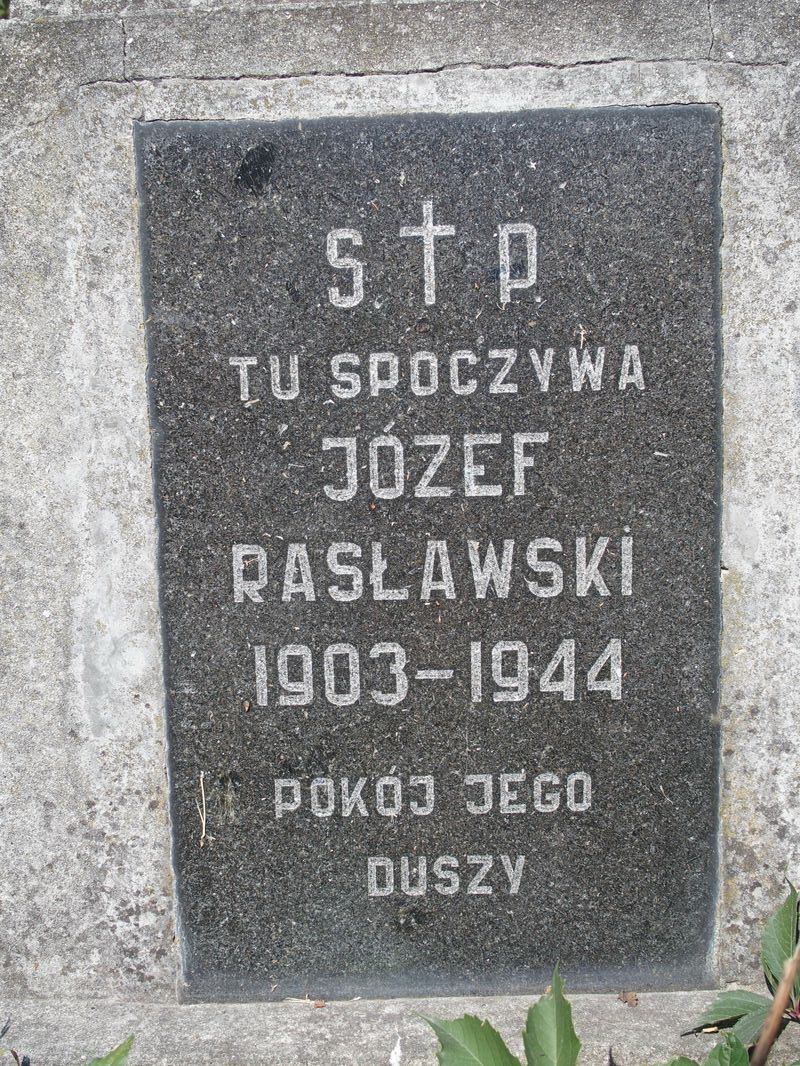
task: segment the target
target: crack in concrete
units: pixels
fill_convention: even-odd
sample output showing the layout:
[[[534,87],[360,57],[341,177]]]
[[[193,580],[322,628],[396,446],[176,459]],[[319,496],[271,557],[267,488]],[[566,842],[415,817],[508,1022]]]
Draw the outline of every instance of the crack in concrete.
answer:
[[[273,82],[303,78],[331,79],[335,78],[360,79],[375,77],[405,77],[422,74],[429,75],[461,70],[509,72],[520,70],[547,70],[566,71],[598,66],[607,66],[624,63],[651,65],[678,64],[712,64],[716,66],[733,66],[756,69],[784,68],[789,65],[787,60],[761,61],[750,61],[696,57],[672,57],[660,59],[642,59],[630,56],[620,56],[603,59],[574,61],[569,63],[529,62],[502,64],[483,64],[465,61],[436,66],[401,70],[379,69],[364,71],[348,71],[300,70],[289,73],[244,73],[236,75],[206,75],[202,74],[148,75],[126,74],[122,79],[106,78],[89,80],[78,84],[78,88],[118,84],[148,83],[155,85],[177,82],[231,83],[245,81]]]
[[[127,34],[124,17],[120,17],[120,23],[122,34],[122,81],[128,81],[127,72]]]
[[[709,28],[709,46],[707,55],[707,59],[711,60],[715,42],[715,35],[713,15],[713,0],[707,0],[707,8]]]

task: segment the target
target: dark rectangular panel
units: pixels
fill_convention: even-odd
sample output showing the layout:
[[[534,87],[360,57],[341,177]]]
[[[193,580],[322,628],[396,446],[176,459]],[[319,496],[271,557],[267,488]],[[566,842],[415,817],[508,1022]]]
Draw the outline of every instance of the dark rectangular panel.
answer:
[[[172,817],[187,996],[199,998],[485,993],[538,988],[557,959],[574,988],[673,987],[705,981],[716,879],[719,431],[719,126],[715,109],[685,106],[273,123],[146,123],[137,127],[167,686]]]

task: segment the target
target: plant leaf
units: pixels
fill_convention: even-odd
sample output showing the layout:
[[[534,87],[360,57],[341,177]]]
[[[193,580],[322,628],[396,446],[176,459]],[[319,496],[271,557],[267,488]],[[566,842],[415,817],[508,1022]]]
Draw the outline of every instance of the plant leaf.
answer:
[[[747,1048],[755,1044],[770,1012],[770,1007],[764,1007],[751,1012],[741,1017],[731,1029],[731,1033],[737,1037]]]
[[[725,1034],[724,1039],[713,1048],[706,1059],[705,1066],[749,1066],[749,1057],[747,1049],[737,1037],[731,1034]]]
[[[730,1028],[739,1019],[757,1010],[770,1008],[771,1000],[767,997],[757,993],[737,989],[721,993],[710,1006],[705,1009],[698,1019],[683,1035],[700,1031],[709,1027],[724,1028]]]
[[[571,1006],[564,995],[564,984],[556,965],[550,989],[528,1012],[523,1038],[528,1066],[575,1066],[582,1045],[573,1027]]]
[[[436,1055],[440,1066],[521,1066],[518,1058],[511,1053],[500,1035],[488,1021],[479,1019],[472,1015],[465,1015],[461,1018],[447,1021],[424,1018],[438,1036],[441,1045]]]
[[[798,896],[794,886],[790,886],[788,897],[766,924],[762,938],[761,962],[767,982],[774,993],[782,976],[784,965],[794,951],[798,938]]]
[[[134,1043],[134,1037],[132,1034],[121,1044],[105,1056],[92,1059],[88,1066],[122,1066],[126,1063]]]
[[[699,1064],[694,1060],[684,1056],[676,1056],[667,1061],[666,1066],[699,1066]]]

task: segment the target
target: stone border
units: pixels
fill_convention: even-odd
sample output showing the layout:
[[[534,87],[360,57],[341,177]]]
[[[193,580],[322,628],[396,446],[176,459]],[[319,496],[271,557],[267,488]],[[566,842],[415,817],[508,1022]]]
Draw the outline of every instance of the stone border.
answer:
[[[131,1057],[131,1066],[392,1066],[436,1066],[435,1038],[420,1016],[456,1017],[468,1011],[491,1019],[516,1053],[522,1053],[521,1031],[531,999],[525,996],[440,1000],[347,1001],[316,1007],[314,1001],[290,1000],[277,1004],[219,1004],[183,1005],[33,1001],[3,1003],[4,1009],[14,1013],[13,1041],[32,1056],[32,1066],[63,1066],[84,1061],[87,1054],[111,1048],[130,1032],[138,1034],[138,1046]],[[575,1024],[583,1042],[581,1066],[607,1066],[610,1046],[620,1066],[665,1061],[670,1052],[701,1056],[714,1042],[710,1036],[680,1039],[679,1032],[708,1002],[708,993],[672,993],[640,996],[638,1007],[629,1008],[612,996],[571,996]],[[785,1052],[787,1063],[800,1047],[796,1039]]]
[[[132,133],[133,119],[258,118],[641,104],[714,103],[722,111],[724,408],[721,884],[715,954],[719,974],[753,983],[759,923],[780,894],[780,878],[800,865],[796,802],[800,733],[797,728],[800,484],[796,403],[800,213],[796,68],[783,62],[618,60],[488,69],[472,65],[428,73],[240,77],[170,74],[132,81],[116,20],[97,19],[0,26],[0,53],[16,57],[16,71],[32,80],[4,95],[0,143],[7,212],[0,218],[2,374],[6,382],[8,443],[0,479],[8,522],[2,641],[11,663],[1,689],[7,714],[0,760],[5,867],[0,899],[5,921],[0,976],[5,1002],[18,1010],[16,1032],[36,1034],[37,1066],[56,1061],[58,1042],[88,1038],[128,1019],[142,1034],[142,1062],[184,1063],[386,1063],[388,1025],[411,1026],[402,1066],[431,1061],[432,1042],[412,1019],[417,1011],[448,1015],[464,1009],[464,1000],[371,1002],[308,1010],[307,1005],[176,1007],[178,956],[174,939],[163,751],[162,692]],[[660,993],[638,1014],[609,997],[578,997],[592,1064],[625,1017],[625,1064],[650,1058],[669,1032],[677,1033],[702,998]],[[478,1013],[484,1008],[507,1030],[518,1027],[525,998],[469,1002]],[[659,1044],[648,1044],[645,1017],[660,1018]],[[153,54],[170,47],[165,29]],[[109,1007],[105,1000],[143,1004]]]

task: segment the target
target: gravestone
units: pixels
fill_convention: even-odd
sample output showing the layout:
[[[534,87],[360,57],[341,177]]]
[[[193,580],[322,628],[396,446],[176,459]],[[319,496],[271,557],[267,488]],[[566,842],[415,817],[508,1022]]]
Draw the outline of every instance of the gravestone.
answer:
[[[531,989],[560,960],[574,988],[675,987],[706,982],[716,876],[719,438],[719,126],[713,107],[677,106],[273,123],[155,122],[136,126],[167,688],[170,788],[186,995],[200,999],[500,992]]]

